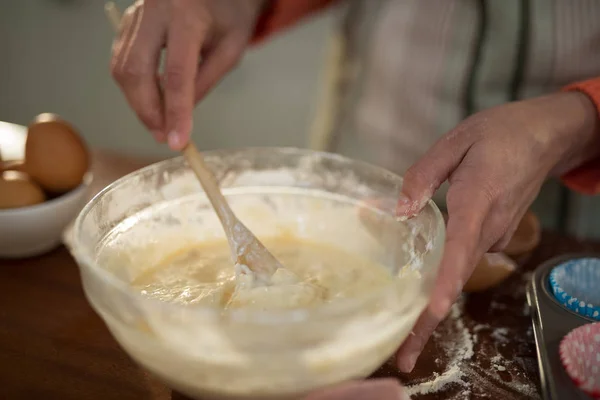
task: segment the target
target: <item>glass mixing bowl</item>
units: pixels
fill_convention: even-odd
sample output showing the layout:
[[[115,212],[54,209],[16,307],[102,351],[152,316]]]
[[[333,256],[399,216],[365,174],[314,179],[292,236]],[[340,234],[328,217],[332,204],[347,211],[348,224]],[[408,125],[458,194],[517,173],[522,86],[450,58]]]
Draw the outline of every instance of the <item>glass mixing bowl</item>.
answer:
[[[271,311],[244,309],[223,310],[206,306],[180,304],[152,299],[131,288],[128,283],[138,274],[156,264],[162,256],[190,244],[225,236],[194,175],[181,157],[154,164],[124,177],[106,188],[84,208],[75,223],[73,252],[80,267],[85,295],[116,339],[133,359],[173,388],[193,398],[212,399],[278,399],[297,398],[314,389],[350,379],[368,376],[390,357],[409,333],[428,301],[440,262],[444,239],[443,217],[433,202],[429,202],[417,217],[401,223],[392,212],[402,184],[402,178],[383,169],[337,155],[289,148],[252,148],[206,152],[206,157],[234,210],[245,224],[261,238],[277,235],[282,229],[300,237],[329,244],[378,263],[388,269],[394,278],[388,286],[357,297],[337,300],[315,308]]]

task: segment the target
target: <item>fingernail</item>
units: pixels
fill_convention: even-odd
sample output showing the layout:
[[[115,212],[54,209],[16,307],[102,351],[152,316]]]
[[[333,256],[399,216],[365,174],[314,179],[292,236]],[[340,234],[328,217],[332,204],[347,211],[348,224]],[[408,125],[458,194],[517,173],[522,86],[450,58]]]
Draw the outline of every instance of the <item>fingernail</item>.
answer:
[[[168,135],[168,144],[170,148],[174,150],[178,150],[182,149],[183,145],[183,142],[181,136],[175,131],[171,131]]]
[[[404,357],[398,361],[398,367],[401,372],[406,373],[410,373],[414,369],[419,354],[418,353],[414,353]]]

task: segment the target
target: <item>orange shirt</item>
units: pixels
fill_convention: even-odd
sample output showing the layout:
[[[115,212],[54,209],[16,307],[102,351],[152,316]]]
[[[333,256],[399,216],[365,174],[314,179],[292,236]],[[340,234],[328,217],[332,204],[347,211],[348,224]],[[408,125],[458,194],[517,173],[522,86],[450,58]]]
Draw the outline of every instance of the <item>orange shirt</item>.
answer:
[[[272,0],[258,22],[252,43],[258,43],[273,34],[289,27],[303,18],[340,0]],[[565,174],[560,180],[569,188],[582,194],[595,195],[600,194],[600,158],[597,158]],[[579,91],[587,95],[595,105],[600,119],[600,77],[569,85],[562,89]]]
[[[340,0],[271,0],[262,15],[259,19],[252,42],[257,43],[274,33],[282,30],[292,25],[299,20]]]
[[[565,174],[561,179],[564,185],[573,190],[588,195],[596,195],[600,194],[600,157],[599,157]],[[562,90],[572,90],[579,91],[587,95],[593,101],[600,119],[600,77],[576,83],[567,86]]]

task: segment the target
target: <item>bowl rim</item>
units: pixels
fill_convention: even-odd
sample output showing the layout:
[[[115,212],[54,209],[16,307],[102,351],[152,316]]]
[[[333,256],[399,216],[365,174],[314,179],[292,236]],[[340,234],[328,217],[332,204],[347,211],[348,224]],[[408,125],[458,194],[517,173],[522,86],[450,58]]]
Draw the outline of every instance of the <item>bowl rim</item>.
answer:
[[[86,191],[93,181],[93,172],[90,170],[84,174],[82,182],[76,187],[71,190],[49,200],[37,204],[14,208],[0,209],[0,217],[8,215],[15,216],[26,214],[36,211],[41,211],[45,209],[50,208],[56,205],[72,198],[75,198],[82,194]]]
[[[164,165],[180,163],[187,166],[185,158],[181,155],[156,162],[127,174],[108,185],[95,195],[83,208],[78,215],[73,225],[73,255],[80,269],[85,269],[92,273],[106,285],[116,290],[127,297],[133,299],[136,304],[143,304],[145,308],[151,305],[153,309],[177,311],[184,310],[188,313],[192,313],[210,318],[217,316],[223,321],[244,322],[256,325],[275,325],[285,323],[300,323],[344,314],[360,308],[360,306],[376,299],[385,297],[396,288],[398,280],[393,280],[379,290],[374,290],[359,296],[324,304],[317,307],[304,309],[265,310],[244,308],[230,309],[199,305],[185,305],[163,301],[145,296],[134,290],[113,274],[98,266],[93,256],[80,241],[81,229],[84,219],[105,194],[119,186],[128,179],[155,170],[160,170]],[[259,147],[237,147],[205,151],[202,152],[207,159],[220,156],[248,152],[271,152],[276,151],[283,155],[288,154],[313,156],[317,155],[330,159],[357,164],[362,168],[368,168],[383,174],[387,174],[403,181],[403,177],[382,167],[335,153],[292,147],[263,146]],[[439,232],[437,238],[441,244],[435,267],[435,278],[439,272],[445,240],[445,224],[442,212],[431,198],[425,207],[430,207],[435,215],[435,221]],[[95,300],[86,294],[91,304],[95,306]]]

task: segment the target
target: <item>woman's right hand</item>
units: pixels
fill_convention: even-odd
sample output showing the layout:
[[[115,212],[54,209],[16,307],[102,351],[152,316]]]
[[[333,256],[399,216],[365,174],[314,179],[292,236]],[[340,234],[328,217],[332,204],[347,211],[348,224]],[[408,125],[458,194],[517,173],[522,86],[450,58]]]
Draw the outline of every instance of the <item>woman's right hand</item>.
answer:
[[[194,106],[220,79],[238,63],[247,45],[266,0],[139,0],[128,8],[122,19],[118,35],[113,46],[111,71],[134,111],[159,142],[167,142],[172,149],[180,150],[187,144],[192,127],[192,114]],[[158,75],[162,48],[166,46],[166,61],[163,75]]]

